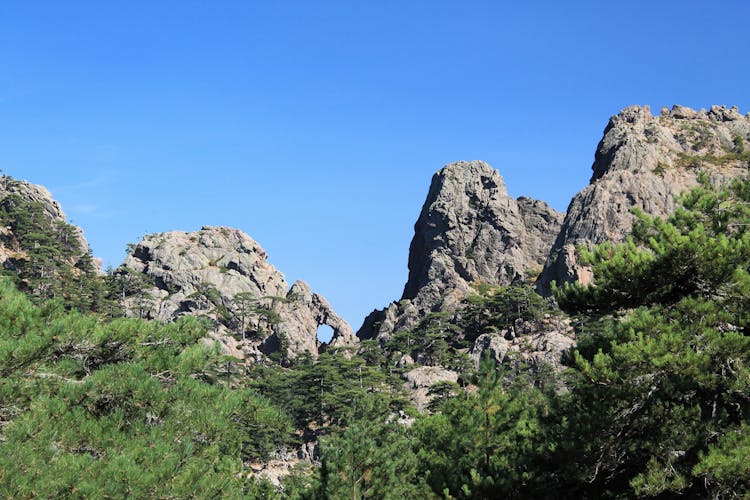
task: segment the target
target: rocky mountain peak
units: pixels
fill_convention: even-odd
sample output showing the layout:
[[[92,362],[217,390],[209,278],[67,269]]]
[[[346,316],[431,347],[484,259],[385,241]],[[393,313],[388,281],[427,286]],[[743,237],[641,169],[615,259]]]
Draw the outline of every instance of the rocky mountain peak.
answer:
[[[366,320],[358,335],[368,338],[380,335],[374,328],[381,332],[394,331],[411,325],[430,311],[455,308],[471,289],[471,283],[480,282],[495,285],[503,285],[522,280],[528,272],[540,271],[563,217],[544,203],[524,198],[517,200],[509,196],[501,174],[483,161],[459,161],[445,166],[433,176],[427,197],[415,226],[415,232],[409,251],[409,276],[400,302],[391,304],[387,310],[377,311]]]
[[[42,214],[47,220],[49,224],[62,223],[67,225],[67,218],[61,207],[60,203],[52,197],[51,193],[43,186],[34,184],[24,180],[17,180],[3,174],[0,178],[0,200],[9,203],[12,197],[17,197],[20,202],[26,204],[31,204],[40,209]],[[79,256],[88,252],[89,248],[88,244],[84,237],[83,232],[78,226],[70,226],[73,230],[76,241],[75,243],[79,250]]]
[[[630,106],[610,119],[595,153],[590,184],[573,198],[558,236],[538,282],[538,289],[544,293],[550,293],[550,282],[589,281],[591,277],[587,269],[577,263],[574,246],[596,244],[605,241],[622,241],[630,231],[633,219],[632,208],[638,208],[651,215],[666,216],[675,209],[677,195],[697,184],[700,173],[705,172],[713,183],[722,183],[728,179],[746,176],[750,165],[750,116],[742,116],[736,107],[713,106],[710,110],[694,110],[680,106],[662,110],[660,115],[653,116],[648,106]]]
[[[205,226],[196,232],[173,231],[147,235],[133,250],[124,263],[125,267],[141,272],[153,279],[162,291],[176,290],[170,297],[171,302],[179,301],[186,292],[193,293],[201,283],[209,283],[229,296],[241,293],[251,293],[257,296],[285,296],[288,288],[283,275],[268,262],[266,253],[257,242],[241,231],[232,228]],[[154,314],[156,319],[171,320],[179,309],[160,304]]]
[[[96,302],[93,283],[101,270],[101,264],[91,256],[89,247],[80,228],[68,223],[65,215],[59,204],[44,187],[27,182],[16,180],[6,175],[0,175],[0,266],[11,273],[18,287],[23,291],[37,298],[58,297],[66,305],[90,306]],[[75,287],[69,286],[69,277],[75,277],[78,281]]]
[[[447,274],[452,273],[466,281],[472,281],[472,275],[489,274],[485,254],[474,255],[475,241],[481,230],[480,226],[495,219],[493,211],[512,210],[504,183],[499,173],[482,161],[451,163],[434,174],[427,198],[415,226],[415,233],[409,252],[409,278],[404,288],[403,299],[416,299],[424,287],[434,282],[438,272],[448,279],[433,283],[441,287],[451,281]],[[476,226],[472,228],[464,228],[468,225]],[[429,307],[434,304],[425,304]]]
[[[59,203],[54,199],[49,191],[43,186],[30,183],[24,180],[16,180],[3,175],[0,179],[0,198],[5,198],[11,195],[16,195],[29,202],[38,203],[42,206],[46,215],[50,218],[64,221],[66,217]]]
[[[206,226],[195,232],[175,231],[148,235],[132,249],[119,271],[145,277],[146,289],[129,295],[126,305],[130,314],[166,321],[171,321],[182,315],[206,315],[215,319],[217,337],[231,354],[255,357],[283,349],[285,357],[292,358],[307,351],[315,358],[322,347],[316,336],[318,327],[326,323],[334,330],[331,346],[348,346],[357,343],[351,327],[335,313],[325,298],[313,292],[306,283],[298,281],[289,287],[283,274],[268,262],[266,253],[260,245],[242,231],[232,228]]]

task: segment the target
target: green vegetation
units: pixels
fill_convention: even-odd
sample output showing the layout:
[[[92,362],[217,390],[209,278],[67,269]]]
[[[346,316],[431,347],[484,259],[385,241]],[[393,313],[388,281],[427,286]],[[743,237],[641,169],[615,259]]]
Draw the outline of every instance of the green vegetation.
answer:
[[[468,357],[459,349],[465,346],[465,342],[461,342],[461,328],[456,325],[450,312],[436,312],[428,315],[414,328],[395,333],[385,344],[384,348],[386,357],[385,362],[386,366],[394,366],[404,354],[414,359],[421,359],[421,364],[430,365],[438,365],[459,371],[467,369],[469,365]]]
[[[534,490],[541,486],[534,482],[540,477],[534,460],[552,451],[552,445],[540,421],[549,410],[545,395],[520,378],[510,387],[504,387],[502,373],[497,372],[492,363],[484,363],[474,381],[477,387],[473,392],[462,391],[454,398],[447,398],[436,414],[424,417],[417,421],[415,428],[418,438],[417,451],[422,473],[435,494],[446,493],[451,497],[466,498],[504,498],[516,496],[534,496]]]
[[[750,162],[750,151],[742,150],[735,151],[729,151],[722,155],[717,155],[709,153],[702,155],[690,155],[683,153],[679,154],[676,164],[677,166],[697,169],[702,168],[706,165],[723,166],[732,162]]]
[[[43,203],[29,201],[16,194],[11,194],[0,200],[0,242],[12,252],[5,264],[2,274],[11,278],[17,286],[39,302],[50,299],[60,299],[66,308],[88,311],[104,312],[111,309],[103,281],[98,278],[91,251],[83,251],[81,238],[75,227],[60,220],[56,220],[46,213]],[[10,184],[18,182],[3,176],[3,182]]]
[[[344,431],[326,437],[321,440],[321,466],[310,479],[303,495],[320,498],[429,498],[432,494],[426,483],[421,479],[419,459],[414,447],[414,430],[404,425],[387,419],[388,409],[380,399],[371,397],[362,400],[362,415],[350,422]]]
[[[734,151],[739,154],[741,154],[745,152],[745,140],[742,136],[737,134],[733,136],[732,141],[734,147]]]
[[[554,313],[549,304],[528,285],[508,286],[497,287],[479,283],[475,287],[477,293],[467,297],[457,312],[434,312],[429,314],[414,327],[394,333],[383,345],[377,363],[391,372],[398,371],[392,368],[405,354],[422,365],[442,366],[463,373],[470,370],[470,363],[466,351],[480,335],[487,333],[498,333],[505,329],[512,327],[517,320],[530,321],[539,320],[546,314]]]
[[[568,286],[558,291],[558,300],[566,310],[586,314],[583,319],[596,334],[584,336],[569,361],[572,392],[563,407],[565,439],[560,443],[560,454],[576,466],[568,472],[579,481],[574,487],[580,492],[616,494],[623,491],[638,495],[743,496],[750,494],[748,415],[750,411],[750,316],[747,312],[750,299],[750,182],[737,182],[718,192],[704,185],[683,197],[682,207],[666,222],[639,214],[631,240],[622,245],[604,244],[583,255],[593,267],[596,284],[590,287]]]
[[[364,359],[358,356],[347,357],[334,351],[324,353],[314,362],[309,355],[296,360],[289,369],[276,365],[257,365],[250,372],[250,386],[269,398],[292,417],[298,428],[333,429],[344,427],[364,414],[364,409],[373,407],[373,400],[379,404],[383,418],[388,417],[388,412],[406,409],[406,403],[400,392],[387,384],[387,376],[377,367],[367,365]],[[369,406],[365,407],[365,401],[369,401]]]
[[[137,497],[240,496],[263,487],[244,476],[249,462],[265,459],[280,446],[292,439],[290,418],[250,389],[229,389],[221,380],[222,359],[217,350],[198,341],[207,333],[203,322],[187,318],[168,325],[134,319],[103,322],[99,318],[65,311],[58,300],[36,306],[6,281],[0,283],[0,460],[0,495],[4,497]]]
[[[270,307],[263,305],[264,299],[274,301],[275,297],[266,297],[262,299],[256,298],[251,292],[242,292],[235,295],[232,300],[234,312],[230,326],[233,331],[238,331],[243,342],[246,338],[249,331],[256,336],[263,338],[270,332],[265,330],[262,325],[274,325],[280,323],[280,316]],[[281,338],[279,343],[283,344]]]
[[[546,300],[537,294],[530,285],[504,286],[497,287],[480,284],[476,286],[478,294],[469,296],[465,301],[466,307],[461,310],[459,324],[464,332],[466,332],[467,340],[473,341],[480,335],[486,333],[495,333],[510,327],[518,320],[528,321],[541,320],[544,314],[550,314],[554,312]]]

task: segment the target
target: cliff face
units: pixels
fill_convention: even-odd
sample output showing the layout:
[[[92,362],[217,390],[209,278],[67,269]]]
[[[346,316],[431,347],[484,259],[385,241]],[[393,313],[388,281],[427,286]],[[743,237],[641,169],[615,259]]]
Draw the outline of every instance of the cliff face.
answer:
[[[499,173],[482,161],[450,163],[434,175],[427,198],[415,226],[415,233],[409,251],[409,276],[400,302],[391,304],[386,310],[372,312],[358,333],[361,338],[375,338],[411,326],[429,311],[454,309],[471,289],[470,285],[476,281],[494,285],[505,285],[522,280],[527,273],[539,272],[562,222],[562,215],[542,202],[524,198],[515,199],[509,196],[502,178]]]
[[[698,111],[678,106],[663,109],[660,116],[653,116],[648,107],[632,106],[612,117],[597,148],[590,184],[576,195],[571,202],[560,232],[555,241],[537,285],[538,291],[549,295],[551,282],[591,281],[590,272],[576,261],[575,250],[576,245],[590,245],[608,241],[621,242],[630,231],[633,220],[632,209],[636,207],[651,215],[666,216],[676,208],[676,195],[696,185],[700,172],[706,172],[712,182],[724,182],[728,179],[746,176],[750,162],[750,117],[740,115],[737,109],[714,106],[708,111]]]
[[[125,277],[129,273],[145,277],[146,288],[127,295],[126,306],[129,314],[167,321],[173,320],[182,315],[207,315],[214,321],[217,336],[229,353],[245,357],[258,358],[265,354],[282,351],[282,357],[292,358],[307,351],[315,358],[323,346],[316,338],[318,325],[330,325],[335,332],[330,345],[336,347],[355,346],[357,341],[350,326],[335,313],[324,298],[312,292],[306,283],[298,281],[289,287],[282,273],[269,263],[265,251],[251,238],[239,230],[221,227],[203,227],[200,231],[159,233],[146,236],[132,251],[118,272]]]

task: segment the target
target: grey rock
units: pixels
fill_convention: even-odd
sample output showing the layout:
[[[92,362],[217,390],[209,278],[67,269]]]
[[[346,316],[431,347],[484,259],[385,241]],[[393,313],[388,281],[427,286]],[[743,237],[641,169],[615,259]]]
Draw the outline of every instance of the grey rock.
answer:
[[[473,362],[474,366],[478,368],[482,359],[487,358],[499,365],[504,361],[511,345],[512,339],[500,334],[493,333],[491,334],[482,334],[476,339],[473,348],[469,351],[469,355]]]
[[[325,298],[311,291],[310,286],[301,281],[296,281],[291,287],[287,296],[288,301],[277,303],[275,310],[279,315],[280,323],[275,327],[274,334],[264,345],[264,349],[278,341],[279,335],[284,334],[289,342],[289,349],[292,357],[305,352],[309,352],[315,356],[320,351],[321,345],[317,338],[317,328],[321,325],[329,325],[334,331],[329,347],[355,347],[358,343],[351,327],[335,313]]]
[[[563,353],[575,344],[575,335],[569,319],[562,316],[548,316],[539,321],[524,321],[519,319],[513,326],[513,334],[492,333],[480,335],[469,352],[469,357],[477,368],[484,357],[488,357],[497,364],[511,363],[520,361],[538,370],[542,365],[548,365],[557,371],[561,369],[560,360]]]
[[[45,217],[49,220],[50,224],[58,222],[69,224],[59,202],[54,199],[51,194],[45,187],[24,181],[17,180],[5,175],[0,175],[0,201],[10,196],[18,196],[26,202],[39,204]],[[23,249],[19,248],[16,239],[17,235],[12,235],[8,227],[0,227],[0,266],[13,267],[12,263],[13,259],[26,259]],[[80,227],[73,225],[73,236],[76,240],[74,246],[76,250],[73,257],[67,263],[72,266],[76,264],[79,258],[89,252],[89,246]],[[100,267],[102,263],[95,259],[95,264]]]
[[[526,231],[526,237],[524,243],[530,257],[525,266],[525,272],[535,276],[540,273],[550,249],[561,227],[565,215],[556,211],[542,201],[520,196],[517,200],[520,213],[522,217]]]
[[[359,338],[387,338],[392,332],[411,327],[430,311],[455,309],[470,291],[472,283],[481,282],[493,285],[506,285],[523,280],[529,272],[536,273],[540,271],[555,236],[558,232],[563,216],[544,203],[526,198],[515,199],[509,196],[502,178],[498,172],[482,161],[462,162],[448,164],[434,175],[427,198],[415,226],[415,234],[410,246],[408,266],[409,276],[400,302],[392,304],[382,311],[374,311],[365,321],[358,333]]]
[[[409,355],[407,354],[403,354],[399,359],[396,364],[396,367],[401,368],[405,368],[414,364],[414,362],[413,358]]]
[[[417,324],[422,316],[412,302],[406,298],[398,302],[393,302],[384,309],[371,312],[365,319],[357,334],[360,339],[369,339],[376,338],[382,342],[387,341],[393,333],[407,329]]]
[[[697,185],[699,173],[705,171],[712,183],[721,183],[733,178],[747,176],[749,163],[739,154],[750,145],[750,119],[739,114],[737,108],[713,107],[707,112],[676,106],[654,117],[647,106],[631,106],[611,118],[596,151],[590,184],[574,197],[537,283],[537,289],[545,295],[549,294],[551,281],[559,283],[578,281],[587,284],[592,278],[590,271],[577,262],[575,247],[580,244],[589,246],[606,241],[621,242],[630,232],[633,220],[632,209],[638,208],[650,215],[665,217],[676,209],[676,198],[682,192]]]
[[[143,296],[130,296],[124,301],[129,315],[142,315],[151,319],[170,321],[184,315],[212,315],[218,305],[228,313],[216,323],[215,337],[219,339],[225,352],[248,359],[260,359],[262,352],[268,354],[281,347],[283,337],[288,343],[288,358],[293,358],[307,351],[315,358],[322,347],[317,338],[317,328],[324,324],[332,327],[334,334],[330,345],[336,347],[352,347],[358,344],[351,327],[335,313],[325,298],[313,292],[306,283],[298,281],[289,288],[282,273],[269,263],[265,251],[251,238],[240,230],[223,227],[204,227],[198,232],[176,231],[146,235],[126,259],[120,271],[127,269],[143,274],[152,286],[147,291],[147,306],[143,315]],[[263,314],[244,314],[236,298],[239,294],[247,294],[255,299],[255,304],[273,312],[279,318],[278,323]],[[211,286],[218,294],[218,303],[210,303],[200,292]],[[244,316],[246,329],[253,333],[243,342],[236,339],[241,338],[240,325]]]
[[[421,366],[404,373],[402,376],[405,381],[404,387],[420,412],[424,411],[432,398],[429,394],[430,388],[438,382],[458,382],[458,373],[438,366]]]
[[[38,203],[42,205],[45,215],[51,219],[57,220],[66,221],[65,215],[59,203],[54,199],[49,191],[43,186],[30,183],[27,181],[20,181],[4,175],[0,177],[0,199],[4,198],[11,195],[17,195],[29,202]]]

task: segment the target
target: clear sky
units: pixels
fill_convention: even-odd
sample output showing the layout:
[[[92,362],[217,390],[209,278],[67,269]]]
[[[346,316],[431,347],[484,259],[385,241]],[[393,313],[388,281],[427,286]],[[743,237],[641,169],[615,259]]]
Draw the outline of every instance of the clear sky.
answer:
[[[267,250],[270,260],[289,280],[304,279],[357,329],[366,313],[400,297],[407,275],[408,245],[433,172],[455,160],[484,159],[501,172],[512,195],[537,197],[564,211],[572,195],[588,183],[594,151],[609,116],[630,104],[650,104],[654,112],[676,103],[702,109],[713,104],[738,105],[742,113],[750,112],[749,4],[748,0],[572,1],[527,2],[432,0],[390,1],[67,1],[3,0],[0,4],[0,167],[9,175],[47,186],[72,220],[83,228],[95,254],[113,266],[123,261],[126,245],[151,232],[198,229],[205,224],[242,228]]]

